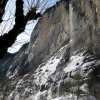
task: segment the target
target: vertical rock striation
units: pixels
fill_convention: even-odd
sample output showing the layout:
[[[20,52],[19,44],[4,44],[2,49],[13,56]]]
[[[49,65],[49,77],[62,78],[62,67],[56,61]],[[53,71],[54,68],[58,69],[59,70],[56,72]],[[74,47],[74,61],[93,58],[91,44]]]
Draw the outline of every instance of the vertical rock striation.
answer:
[[[23,45],[17,53],[13,54],[7,54],[3,61],[0,61],[0,80],[1,78],[0,87],[0,99],[7,100],[66,100],[71,99],[69,100],[80,98],[80,100],[96,100],[95,97],[100,98],[96,95],[99,94],[100,70],[100,33],[100,9],[99,4],[100,0],[62,0],[54,5],[54,6],[47,9],[39,20],[33,31],[31,35],[30,42]],[[96,87],[95,90],[91,87]]]

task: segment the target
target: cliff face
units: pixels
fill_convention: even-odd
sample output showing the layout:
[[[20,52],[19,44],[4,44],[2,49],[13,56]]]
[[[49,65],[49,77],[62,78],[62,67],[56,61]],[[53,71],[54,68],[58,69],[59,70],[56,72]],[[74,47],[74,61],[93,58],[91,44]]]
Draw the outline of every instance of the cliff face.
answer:
[[[99,34],[100,36],[100,9],[99,4],[100,0],[62,0],[52,7],[46,10],[42,17],[40,19],[32,33],[29,43],[23,45],[21,49],[17,53],[13,54],[8,53],[0,63],[0,80],[1,78],[0,87],[0,100],[70,100],[79,98],[81,100],[97,100],[94,98],[100,99],[99,95],[100,85],[99,86],[100,78],[100,52],[99,48],[100,42],[99,44],[100,39]]]
[[[79,49],[87,46],[91,52],[93,54],[97,55],[99,58],[100,53],[99,50],[100,52],[99,48],[100,50],[99,46],[100,46],[100,22],[99,24],[100,20],[100,10],[99,12],[100,8],[99,3],[100,1],[99,0],[93,1],[95,0],[73,0],[73,24],[74,28],[73,29],[74,33],[73,34],[75,42],[73,46],[74,46],[74,48],[78,49],[79,47]]]
[[[29,55],[33,55],[33,60],[34,58],[33,62],[37,65],[34,66],[36,66],[40,64],[42,62],[46,60],[55,53],[64,45],[67,43],[68,43],[69,39],[69,32],[67,31],[70,31],[66,29],[69,29],[65,27],[70,27],[66,25],[68,24],[67,22],[68,18],[66,21],[65,16],[68,16],[66,9],[65,10],[66,4],[61,5],[63,4],[61,3],[57,3],[56,5],[48,9],[43,15],[41,19],[40,19],[33,32],[31,38],[29,45],[28,51],[29,53]]]

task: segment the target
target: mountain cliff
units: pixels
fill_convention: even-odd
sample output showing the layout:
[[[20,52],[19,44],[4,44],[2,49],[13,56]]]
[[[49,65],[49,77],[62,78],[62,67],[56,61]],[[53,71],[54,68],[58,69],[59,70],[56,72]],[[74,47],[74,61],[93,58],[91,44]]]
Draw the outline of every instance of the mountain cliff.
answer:
[[[13,54],[7,53],[2,61],[0,61],[0,100],[100,100],[100,95],[99,97],[100,91],[100,18],[99,20],[100,14],[100,5],[99,7],[100,0],[61,0],[45,11],[41,18],[40,18],[31,35],[30,42],[23,45],[17,53]]]

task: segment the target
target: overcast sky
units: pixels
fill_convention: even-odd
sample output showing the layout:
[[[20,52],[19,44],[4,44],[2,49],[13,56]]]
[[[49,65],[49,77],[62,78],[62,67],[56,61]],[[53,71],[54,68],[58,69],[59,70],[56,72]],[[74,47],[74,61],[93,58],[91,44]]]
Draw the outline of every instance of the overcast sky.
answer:
[[[4,22],[0,25],[0,30],[1,28],[0,33],[0,34],[7,33],[11,28],[12,30],[13,25],[15,24],[14,21],[15,17],[14,16],[15,12],[14,14],[15,10],[15,1],[17,0],[9,0],[8,4],[7,5],[5,10],[6,12],[3,17]],[[30,21],[27,26],[25,30],[25,32],[24,32],[17,37],[17,40],[15,44],[11,47],[10,47],[8,51],[12,53],[18,51],[19,49],[23,44],[24,43],[29,41],[30,40],[30,36],[37,22],[38,21]],[[60,0],[42,0],[41,0],[40,5],[42,1],[42,5],[44,1],[46,2],[47,1],[46,6],[39,8],[39,9],[41,12],[43,8],[43,10],[53,5],[58,1]],[[34,1],[38,1],[36,0],[22,0],[26,3],[24,3],[24,8],[25,14],[29,8],[28,6],[32,6],[31,2]],[[29,5],[28,3],[29,1]],[[33,5],[35,5],[34,3]]]

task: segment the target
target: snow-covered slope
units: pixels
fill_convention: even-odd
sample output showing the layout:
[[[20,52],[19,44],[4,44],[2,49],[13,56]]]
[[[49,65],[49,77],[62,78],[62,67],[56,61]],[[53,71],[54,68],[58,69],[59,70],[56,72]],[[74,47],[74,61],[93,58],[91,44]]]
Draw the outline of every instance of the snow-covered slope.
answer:
[[[46,10],[43,15],[40,19],[32,33],[31,38],[29,43],[23,45],[21,49],[17,53],[13,54],[8,53],[0,63],[0,100],[100,100],[100,44],[100,22],[99,17],[100,19],[100,14],[99,10],[100,8],[95,0],[62,0],[52,7]]]
[[[65,46],[61,48],[58,52],[46,61],[38,66],[38,68],[32,73],[27,74],[22,77],[14,76],[15,75],[7,77],[11,80],[8,81],[7,88],[9,88],[9,94],[7,94],[7,100],[47,100],[74,100],[72,99],[77,100],[77,96],[80,100],[88,100],[88,99],[92,100],[96,100],[92,93],[90,95],[91,88],[92,87],[88,85],[95,85],[91,83],[93,78],[93,74],[95,69],[99,68],[100,64],[100,60],[96,60],[94,56],[85,51],[79,53],[79,50],[78,53],[74,52],[73,56],[69,60],[65,54],[68,54],[69,50],[69,45],[65,45]],[[95,77],[100,76],[98,73]],[[79,90],[79,98],[78,96],[77,93]],[[13,88],[12,90],[12,86]]]

